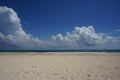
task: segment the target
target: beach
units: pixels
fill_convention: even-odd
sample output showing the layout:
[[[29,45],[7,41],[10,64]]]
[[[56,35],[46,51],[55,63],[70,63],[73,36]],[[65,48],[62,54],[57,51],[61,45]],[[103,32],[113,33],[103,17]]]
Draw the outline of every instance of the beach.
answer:
[[[93,52],[89,53],[83,52],[53,52],[47,53],[49,52],[41,53],[37,52],[39,53],[31,52],[32,53],[26,52],[4,52],[0,52],[0,80],[120,80],[120,53],[116,53],[98,52]]]

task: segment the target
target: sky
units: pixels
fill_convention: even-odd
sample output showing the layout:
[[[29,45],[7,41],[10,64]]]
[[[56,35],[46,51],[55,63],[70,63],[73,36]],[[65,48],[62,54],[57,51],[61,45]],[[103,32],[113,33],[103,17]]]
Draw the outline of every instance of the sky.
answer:
[[[120,46],[118,45],[120,42],[120,0],[0,0],[0,49],[120,49]]]

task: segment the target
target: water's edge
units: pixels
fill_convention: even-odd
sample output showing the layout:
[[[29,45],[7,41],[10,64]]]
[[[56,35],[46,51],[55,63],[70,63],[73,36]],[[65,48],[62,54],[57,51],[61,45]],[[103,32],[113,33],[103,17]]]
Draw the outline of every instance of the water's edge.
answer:
[[[0,52],[120,52],[120,50],[0,50]]]

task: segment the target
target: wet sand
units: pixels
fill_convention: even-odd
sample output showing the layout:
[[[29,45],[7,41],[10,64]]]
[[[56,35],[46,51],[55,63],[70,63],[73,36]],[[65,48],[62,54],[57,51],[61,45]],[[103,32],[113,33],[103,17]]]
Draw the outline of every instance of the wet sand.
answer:
[[[8,53],[0,53],[0,80],[120,80],[120,53],[115,54],[115,53],[110,54],[108,53],[77,53],[71,52],[70,54],[68,53],[66,54],[58,52],[52,53],[46,53],[42,54],[36,53],[38,54],[32,53],[27,54],[25,53],[10,53],[10,55],[8,51]]]

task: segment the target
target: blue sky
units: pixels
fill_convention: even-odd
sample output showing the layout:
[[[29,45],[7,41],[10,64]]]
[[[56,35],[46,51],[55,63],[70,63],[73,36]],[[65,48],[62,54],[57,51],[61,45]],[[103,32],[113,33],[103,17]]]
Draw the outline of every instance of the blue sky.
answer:
[[[18,14],[19,18],[21,19],[21,23],[23,26],[23,28],[26,32],[43,39],[49,39],[51,35],[59,33],[63,33],[64,35],[67,31],[71,31],[73,30],[75,26],[86,26],[93,25],[96,31],[99,32],[110,32],[112,31],[120,28],[120,0],[8,0],[0,0],[0,5],[5,6],[7,6],[14,9]]]
[[[120,14],[120,0],[0,0],[0,6],[7,6],[5,7],[12,8],[17,14],[18,18],[17,17],[15,18],[21,20],[20,24],[22,25],[22,28],[25,33],[30,34],[35,37],[36,37],[41,40],[50,41],[52,35],[56,35],[55,37],[58,35],[60,39],[60,37],[59,33],[61,34],[63,38],[66,36],[66,32],[70,32],[71,34],[76,30],[74,30],[76,26],[78,26],[82,29],[83,29],[82,26],[86,26],[86,30],[88,26],[93,26],[95,33],[100,34],[107,34],[107,36],[114,37],[120,37]],[[4,31],[1,27],[1,32],[5,32]],[[92,29],[90,28],[89,28],[90,30]]]

